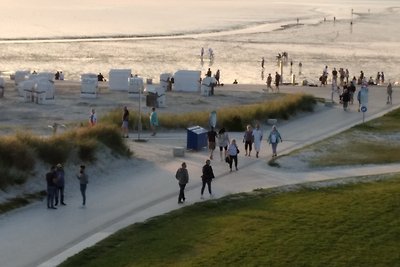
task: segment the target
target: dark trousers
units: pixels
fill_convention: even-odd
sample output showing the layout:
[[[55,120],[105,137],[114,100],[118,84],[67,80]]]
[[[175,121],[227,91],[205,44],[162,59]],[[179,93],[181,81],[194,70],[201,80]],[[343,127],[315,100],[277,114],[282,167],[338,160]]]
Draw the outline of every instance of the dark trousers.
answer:
[[[208,188],[208,191],[210,195],[212,194],[211,187],[211,181],[213,180],[209,179],[202,179],[202,182],[201,195],[203,195],[206,184],[207,184]]]
[[[179,184],[180,189],[178,198],[178,202],[186,201],[185,200],[184,190],[186,185],[186,184]]]
[[[238,155],[232,156],[231,154],[230,159],[229,165],[231,170],[232,169],[232,165],[234,161],[235,163],[235,167],[237,168],[238,161],[237,156]]]
[[[58,201],[60,196],[60,203],[64,203],[64,186],[58,186],[56,187],[55,196],[55,202],[56,206],[59,202]]]
[[[80,189],[82,197],[83,200],[82,205],[85,205],[86,203],[86,192],[87,184],[80,184]]]
[[[54,207],[54,199],[56,187],[54,186],[48,186],[47,189],[47,207],[49,208]]]

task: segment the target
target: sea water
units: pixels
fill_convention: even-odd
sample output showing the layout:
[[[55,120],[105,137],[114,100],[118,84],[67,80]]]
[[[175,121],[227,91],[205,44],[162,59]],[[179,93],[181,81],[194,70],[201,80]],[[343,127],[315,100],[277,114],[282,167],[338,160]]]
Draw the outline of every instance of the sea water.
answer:
[[[354,0],[346,1],[310,0],[306,1],[228,0],[175,0],[157,1],[121,0],[117,1],[97,0],[55,2],[47,0],[27,1],[0,1],[2,31],[0,35],[0,70],[4,76],[16,70],[47,71],[63,71],[67,80],[78,80],[82,73],[103,73],[107,78],[110,68],[130,68],[133,73],[156,81],[161,73],[168,72],[173,73],[178,70],[201,70],[204,75],[209,67],[213,72],[220,70],[222,83],[231,83],[236,79],[239,83],[264,84],[267,76],[280,70],[276,56],[283,52],[288,52],[288,60],[282,69],[284,82],[290,81],[293,73],[297,81],[306,80],[316,84],[326,64],[330,72],[334,67],[348,69],[351,76],[358,76],[361,70],[369,77],[375,78],[377,73],[383,71],[387,80],[400,81],[400,32],[397,28],[400,22],[400,1],[366,1]],[[209,59],[208,48],[213,49],[214,57]],[[265,66],[261,68],[261,57],[265,57]],[[201,48],[205,49],[204,58],[200,57]],[[301,61],[302,65],[301,72],[298,65]]]

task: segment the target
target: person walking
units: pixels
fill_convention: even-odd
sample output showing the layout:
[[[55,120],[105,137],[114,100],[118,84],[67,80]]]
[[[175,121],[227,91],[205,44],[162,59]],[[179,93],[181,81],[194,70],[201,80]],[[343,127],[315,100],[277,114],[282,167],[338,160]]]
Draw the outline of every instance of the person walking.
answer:
[[[89,118],[89,125],[91,126],[95,126],[97,122],[97,116],[95,110],[96,109],[91,109],[91,112]]]
[[[205,164],[202,169],[202,177],[201,175],[202,180],[201,197],[201,199],[203,199],[203,195],[206,184],[207,184],[208,190],[209,193],[212,198],[213,194],[212,196],[211,183],[213,178],[214,179],[215,178],[212,167],[210,164],[212,162],[208,159],[207,159]]]
[[[274,124],[268,138],[269,145],[270,143],[272,147],[272,157],[276,157],[277,155],[277,147],[279,142],[283,142],[283,141],[280,134],[276,128],[276,127]]]
[[[80,168],[79,174],[77,174],[77,177],[79,181],[80,185],[80,189],[82,197],[82,206],[85,206],[86,204],[86,193],[87,185],[89,181],[88,180],[88,176],[85,172],[85,165],[81,165]]]
[[[56,181],[55,166],[51,166],[50,170],[47,174],[46,172],[47,193],[47,208],[50,209],[56,209],[58,208],[54,207],[54,200],[56,188],[55,179]]]
[[[65,173],[62,164],[58,163],[56,167],[56,172],[55,170],[56,178],[56,182],[55,201],[55,206],[57,206],[59,202],[58,201],[60,198],[60,204],[62,205],[66,205],[66,203],[64,201],[64,196],[65,178]]]
[[[267,82],[267,91],[271,90],[272,93],[273,91],[273,89],[271,85],[272,83],[272,77],[270,73],[269,72],[267,79],[266,84]]]
[[[350,101],[350,95],[348,89],[344,89],[344,90],[340,97],[343,105],[343,110],[347,112],[348,104]]]
[[[232,167],[234,161],[235,162],[235,166],[236,172],[238,169],[238,157],[239,150],[237,146],[235,138],[234,140],[233,138],[228,148],[227,152],[229,159],[229,163],[230,171],[232,171]]]
[[[244,133],[243,142],[245,145],[245,156],[251,156],[252,146],[252,145],[254,141],[253,131],[251,125],[247,125],[246,130]]]
[[[219,130],[217,138],[218,139],[218,143],[220,151],[220,156],[222,162],[226,156],[228,146],[230,142],[228,133],[226,131],[224,127]],[[223,154],[223,149],[225,152],[224,156]]]
[[[275,84],[277,92],[279,92],[279,86],[281,78],[281,75],[278,74],[278,72],[276,72],[275,77]]]
[[[389,81],[387,88],[387,104],[392,104],[392,93],[393,91],[391,82]]]
[[[216,141],[217,133],[214,129],[214,127],[211,127],[210,132],[209,130],[207,134],[208,138],[208,146],[210,153],[210,158],[212,161],[213,157],[213,154],[216,147]]]
[[[263,56],[261,62],[261,68],[265,69],[264,68],[265,60]]]
[[[125,107],[124,105],[122,120],[122,127],[121,125],[122,131],[122,136],[123,138],[127,138],[129,137],[128,133],[129,121],[129,112],[126,105]]]
[[[150,135],[155,136],[156,134],[156,129],[159,123],[158,122],[158,117],[155,107],[154,108],[153,106],[152,111],[150,115],[150,125],[152,132],[152,134]]]
[[[177,171],[175,177],[178,181],[179,187],[180,189],[178,199],[178,204],[181,204],[186,200],[184,192],[186,185],[189,181],[189,176],[186,163],[184,161],[181,165],[181,166]]]
[[[261,142],[263,137],[263,132],[261,128],[259,123],[257,123],[255,129],[253,129],[254,147],[256,152],[256,156],[258,159],[261,146]]]

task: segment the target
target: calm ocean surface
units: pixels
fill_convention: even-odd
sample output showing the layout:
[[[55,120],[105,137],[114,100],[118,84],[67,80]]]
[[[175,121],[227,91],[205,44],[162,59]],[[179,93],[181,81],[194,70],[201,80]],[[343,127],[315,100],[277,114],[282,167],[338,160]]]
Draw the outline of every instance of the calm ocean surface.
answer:
[[[83,4],[75,0],[60,2],[45,0],[29,1],[17,0],[12,2],[0,1],[2,31],[0,35],[0,70],[4,76],[16,70],[56,71],[61,69],[65,74],[66,79],[77,80],[81,73],[90,72],[107,74],[111,68],[128,68],[141,76],[157,80],[160,73],[186,69],[206,71],[208,67],[214,71],[221,69],[221,80],[225,83],[232,83],[235,78],[241,83],[264,83],[267,75],[278,70],[276,55],[280,52],[286,51],[293,62],[292,72],[297,75],[297,80],[306,79],[311,82],[316,82],[324,66],[349,69],[351,75],[358,75],[362,69],[366,75],[375,77],[378,71],[385,71],[386,80],[400,81],[400,15],[400,1],[342,1],[312,0],[306,1],[226,0],[201,1],[193,0],[140,1],[136,0],[118,0],[118,5],[106,0],[85,0]],[[289,82],[290,64],[284,67],[284,80]],[[207,52],[210,47],[215,52],[214,60],[209,60]],[[203,46],[206,51],[204,61],[200,61],[200,51]],[[261,57],[265,57],[265,70],[261,70]],[[301,76],[298,67],[299,61],[303,64]]]

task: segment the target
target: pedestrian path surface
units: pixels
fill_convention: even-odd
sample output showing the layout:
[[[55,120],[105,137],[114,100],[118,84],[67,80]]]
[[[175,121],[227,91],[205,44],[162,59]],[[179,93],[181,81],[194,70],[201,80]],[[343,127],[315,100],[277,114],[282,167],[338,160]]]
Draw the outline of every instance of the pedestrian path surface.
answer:
[[[186,131],[171,133],[158,133],[155,138],[143,133],[143,137],[149,140],[144,143],[138,143],[128,140],[138,158],[125,168],[132,170],[130,177],[118,177],[110,176],[108,180],[101,183],[89,184],[87,208],[81,208],[79,190],[71,185],[67,185],[67,206],[54,211],[45,209],[45,205],[42,201],[0,216],[0,266],[14,267],[33,266],[55,266],[70,256],[108,236],[116,231],[133,223],[143,221],[154,216],[200,201],[201,169],[209,155],[207,151],[186,151],[184,158],[174,158],[171,153],[174,146],[186,146]],[[238,171],[229,172],[228,165],[219,159],[219,150],[215,151],[212,164],[216,178],[212,184],[214,196],[205,195],[205,199],[217,198],[234,193],[251,191],[258,188],[265,188],[344,177],[398,172],[400,164],[342,168],[313,171],[290,171],[268,166],[267,162],[271,156],[271,151],[265,140],[269,129],[264,129],[264,138],[260,158],[244,157],[244,148],[240,148]],[[356,111],[355,104],[347,113],[338,104],[331,107],[320,107],[316,112],[302,115],[288,122],[277,122],[284,141],[278,147],[278,154],[284,154],[342,131],[363,121],[362,114]],[[365,120],[376,118],[400,105],[387,106],[385,100],[386,94],[381,87],[370,91],[368,111],[365,115]],[[187,162],[190,178],[186,191],[186,203],[182,205],[177,204],[178,186],[174,176],[182,161]],[[330,98],[330,91],[326,88],[302,88],[289,90],[306,90],[319,97]],[[230,137],[241,141],[243,137],[241,133],[230,133]],[[153,155],[149,159],[148,154]]]

